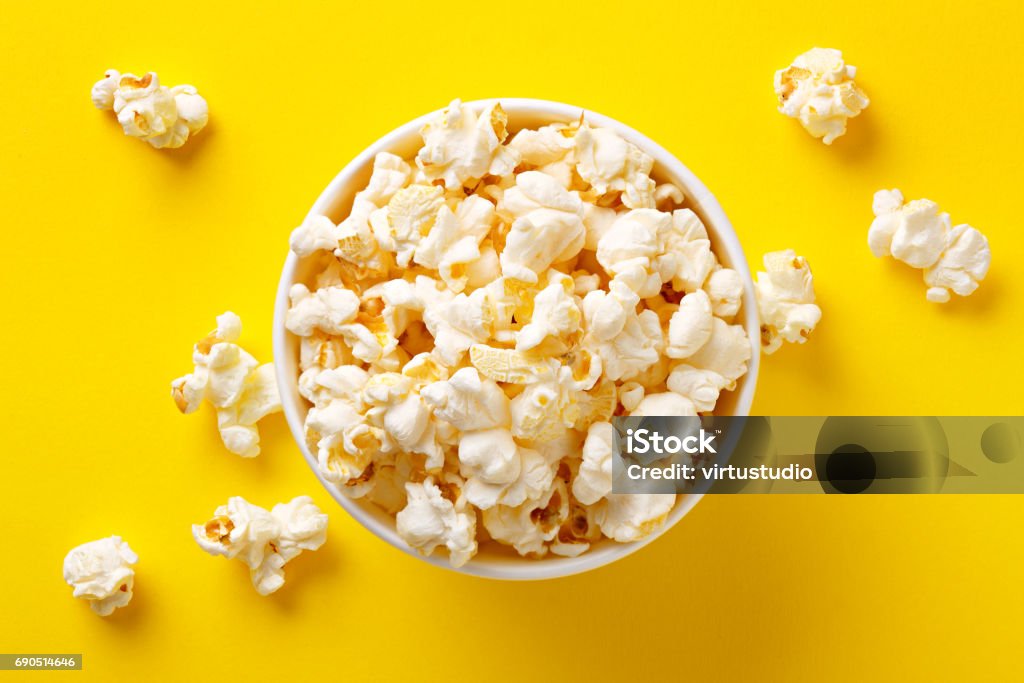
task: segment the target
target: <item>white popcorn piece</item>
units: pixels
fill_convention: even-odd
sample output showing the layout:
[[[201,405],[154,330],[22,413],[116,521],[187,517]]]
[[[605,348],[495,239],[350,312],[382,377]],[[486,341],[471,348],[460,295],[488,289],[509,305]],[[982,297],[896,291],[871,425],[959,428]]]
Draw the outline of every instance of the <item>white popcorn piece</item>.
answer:
[[[869,230],[868,243],[874,255],[879,257],[889,255],[911,266],[924,269],[924,279],[928,287],[926,296],[930,302],[948,303],[952,291],[961,296],[970,296],[987,274],[991,261],[991,252],[986,238],[981,232],[965,223],[952,228],[949,214],[940,211],[936,203],[926,199],[905,202],[901,191],[894,189],[880,191],[875,194],[873,208],[876,217]]]
[[[617,280],[612,280],[609,293],[602,290],[589,293],[583,300],[583,310],[587,332],[583,344],[600,356],[606,377],[612,380],[629,380],[659,361],[663,345],[663,336],[656,312],[646,310],[638,314],[635,308],[640,299],[629,287]]]
[[[448,189],[474,185],[486,176],[505,176],[512,172],[519,160],[513,149],[502,145],[507,136],[507,117],[497,102],[485,108],[479,116],[456,99],[442,112],[423,127],[420,132],[424,145],[416,156],[417,165],[429,180],[442,180]]]
[[[216,408],[221,439],[228,450],[243,457],[254,457],[259,454],[259,436],[256,424],[263,417],[282,410],[273,364],[259,365],[257,360],[234,343],[241,334],[241,322],[238,316],[229,311],[217,317],[218,328],[195,345],[193,353],[194,372],[172,381],[171,396],[181,412],[187,414],[196,411],[205,398]]]
[[[579,392],[582,388],[574,378],[571,368],[561,366],[556,375],[550,380],[528,384],[519,395],[512,399],[510,407],[512,422],[512,435],[529,442],[545,442],[556,438],[567,429],[574,427],[580,416],[580,410],[578,404]],[[597,379],[592,377],[591,384]]]
[[[586,505],[593,505],[612,492],[613,427],[609,422],[600,422],[590,425],[582,452],[582,461],[577,474],[572,483],[572,492],[576,499]]]
[[[475,368],[467,367],[457,371],[448,380],[436,382],[426,386],[419,392],[436,417],[451,423],[457,429],[464,432],[507,426],[511,424],[509,399],[497,384],[487,376],[482,378]]]
[[[512,217],[511,229],[506,238],[505,250],[499,255],[504,276],[530,284],[538,282],[538,276],[553,264],[573,258],[583,247],[586,237],[586,231],[583,221],[583,204],[577,193],[568,192],[549,176],[538,171],[527,171],[516,176],[516,185],[505,192],[498,208],[499,212]]]
[[[937,262],[925,270],[924,279],[928,287],[927,298],[933,302],[944,303],[949,301],[951,291],[960,296],[968,296],[974,292],[987,273],[991,262],[991,254],[987,239],[981,232],[966,224],[962,224],[954,227],[946,236],[945,250]]]
[[[291,234],[290,243],[291,250],[298,256],[305,257],[322,250],[332,251],[338,248],[338,228],[327,216],[315,215],[306,219],[301,226],[297,227]]]
[[[627,208],[655,208],[654,194],[655,184],[650,175],[653,165],[653,159],[610,129],[589,127],[585,122],[576,133],[574,153],[577,161],[576,169],[581,178],[590,185],[597,194],[602,196],[614,192],[621,192],[622,202]]]
[[[312,335],[316,329],[328,334],[343,335],[349,331],[349,324],[355,319],[360,307],[360,301],[356,294],[342,286],[325,287],[312,292],[303,284],[297,283],[288,291],[291,305],[286,315],[286,328],[296,335],[304,337]]]
[[[645,386],[635,381],[630,381],[622,384],[619,388],[618,394],[620,403],[627,412],[633,412],[645,396]]]
[[[218,426],[222,440],[226,448],[233,453],[247,458],[259,455],[260,451],[259,445],[260,439],[256,423],[266,416],[281,411],[282,407],[276,381],[274,364],[268,363],[258,367],[247,376],[241,392],[237,400],[226,406],[219,408],[217,412]]]
[[[479,289],[469,295],[459,294],[452,298],[438,297],[425,307],[423,321],[434,339],[436,356],[449,367],[455,367],[461,362],[465,352],[477,343],[486,341],[490,337],[494,316],[485,290]]]
[[[565,340],[579,330],[582,317],[574,295],[575,283],[572,277],[556,271],[549,271],[546,287],[535,296],[531,320],[516,335],[516,351],[528,351],[539,346],[548,338]]]
[[[467,510],[464,499],[457,494],[454,501],[445,496],[432,477],[428,477],[421,483],[406,483],[407,505],[396,516],[396,528],[398,535],[412,547],[425,555],[431,555],[437,547],[443,546],[448,549],[450,563],[454,567],[462,567],[477,552],[476,529],[476,517],[471,510]]]
[[[874,255],[878,257],[889,255],[915,268],[926,268],[934,265],[944,251],[946,234],[952,229],[949,214],[940,211],[936,203],[926,199],[916,200],[904,204],[903,195],[897,190],[883,190],[876,193],[873,204],[875,218],[869,230],[868,243]]]
[[[209,116],[207,103],[190,84],[169,88],[160,85],[157,74],[150,72],[141,77],[130,74],[122,74],[112,69],[105,72],[104,77],[93,86],[91,96],[94,105],[100,110],[113,110],[126,135],[141,138],[156,148],[176,148],[182,146],[189,138],[206,126]]]
[[[612,226],[599,241],[596,254],[599,263],[609,275],[626,283],[642,298],[654,297],[660,292],[662,283],[672,279],[678,269],[676,253],[666,252],[666,241],[673,228],[673,215],[652,209],[635,209],[620,215]]]
[[[110,616],[116,609],[126,606],[133,597],[134,575],[133,565],[138,562],[138,556],[118,535],[82,544],[71,550],[64,559],[63,568],[64,581],[73,587],[73,596],[87,601],[94,612],[101,616]]]
[[[744,285],[742,278],[737,271],[729,268],[718,268],[712,272],[704,284],[704,288],[710,298],[714,315],[730,322],[738,313],[741,307]]]
[[[678,309],[672,315],[669,323],[668,338],[665,354],[670,358],[687,358],[697,352],[711,337],[714,317],[711,299],[704,290],[698,290],[693,293],[685,295],[681,300]]]
[[[775,92],[779,99],[779,111],[789,117],[798,119],[807,132],[827,145],[846,132],[847,120],[860,114],[869,104],[869,99],[853,80],[856,75],[856,68],[846,65],[839,50],[816,47],[797,57],[789,67],[775,72]]]
[[[767,253],[763,259],[766,271],[758,272],[755,286],[761,321],[761,348],[768,355],[778,350],[783,342],[804,343],[821,319],[821,310],[815,303],[812,275],[807,261],[791,250]]]
[[[714,318],[711,337],[698,351],[687,359],[687,363],[692,366],[717,373],[727,382],[722,388],[732,391],[735,387],[737,380],[747,372],[748,364],[752,354],[751,344],[743,327],[739,325],[731,325],[718,318]]]
[[[104,73],[104,77],[94,84],[91,91],[91,98],[93,103],[96,108],[102,111],[113,111],[114,95],[121,77],[120,71],[109,69]]]
[[[204,524],[193,525],[192,532],[197,544],[208,553],[242,561],[250,570],[251,581],[259,594],[266,596],[280,589],[285,581],[283,566],[306,550],[314,551],[320,548],[326,540],[327,516],[321,512],[308,496],[297,497],[288,503],[275,505],[271,512],[236,496],[229,499],[228,503],[217,508],[212,518]]]
[[[458,451],[461,474],[466,478],[464,493],[466,501],[482,511],[497,505],[517,506],[532,498],[539,496],[549,487],[555,475],[555,468],[537,451],[517,445],[509,431],[503,428],[489,430],[466,432],[460,442]]]
[[[440,208],[435,221],[429,232],[420,242],[416,249],[414,262],[439,272],[442,279],[450,290],[456,293],[463,292],[468,282],[467,266],[480,258],[480,244],[490,232],[495,222],[494,205],[487,200],[474,195],[461,202],[454,212],[445,205]]]
[[[721,390],[730,384],[726,379],[714,371],[698,369],[686,364],[679,364],[673,368],[667,379],[667,386],[670,391],[687,398],[698,412],[709,412],[713,410],[718,400]]]
[[[550,543],[556,538],[562,524],[567,520],[569,513],[569,497],[565,482],[556,477],[550,486],[541,496],[526,501],[518,506],[497,505],[482,511],[481,517],[486,530],[495,541],[513,547],[520,555],[538,557],[542,557],[548,553]]]
[[[710,242],[705,228],[699,217],[689,209],[679,209],[672,213],[672,229],[666,234],[664,252],[675,255],[677,269],[671,280],[673,289],[679,292],[690,293],[702,288],[718,261],[711,249]]]
[[[674,392],[666,392],[647,394],[630,414],[634,417],[647,416],[696,416],[698,410],[690,399]]]
[[[618,542],[630,542],[642,540],[658,530],[663,526],[676,501],[676,494],[609,494],[596,506],[594,519],[604,535]]]

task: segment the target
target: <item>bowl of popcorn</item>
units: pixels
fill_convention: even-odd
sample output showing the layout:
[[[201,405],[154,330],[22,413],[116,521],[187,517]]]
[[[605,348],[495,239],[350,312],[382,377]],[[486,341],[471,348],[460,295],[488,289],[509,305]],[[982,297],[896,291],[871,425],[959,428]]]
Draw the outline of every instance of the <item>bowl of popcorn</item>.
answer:
[[[751,406],[757,376],[759,325],[753,285],[738,239],[714,197],[680,161],[649,139],[615,120],[560,103],[525,99],[458,102],[408,123],[368,147],[332,180],[293,235],[275,304],[274,356],[284,413],[304,456],[325,487],[358,522],[399,549],[465,573],[503,579],[547,579],[592,569],[631,553],[678,522],[700,498],[695,494],[617,494],[612,491],[612,417],[631,415],[743,415]]]

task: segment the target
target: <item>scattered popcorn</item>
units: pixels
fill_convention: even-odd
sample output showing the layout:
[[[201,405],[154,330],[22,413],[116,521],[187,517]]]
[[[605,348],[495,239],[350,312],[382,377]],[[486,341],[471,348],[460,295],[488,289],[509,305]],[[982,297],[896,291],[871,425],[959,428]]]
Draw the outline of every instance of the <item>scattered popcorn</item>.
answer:
[[[126,606],[133,596],[134,573],[133,565],[138,562],[138,556],[118,535],[83,544],[71,550],[64,559],[63,570],[64,580],[74,589],[73,595],[88,602],[92,610],[100,616],[109,616],[115,609]]]
[[[738,272],[720,265],[700,217],[688,208],[681,188],[655,180],[653,159],[611,130],[591,127],[585,119],[512,132],[496,103],[480,112],[456,101],[422,128],[423,146],[413,158],[377,155],[368,187],[356,193],[348,216],[310,216],[291,236],[291,248],[316,274],[293,287],[285,326],[300,339],[298,391],[311,405],[305,421],[306,441],[323,478],[347,496],[366,499],[395,517],[398,535],[419,553],[446,552],[451,565],[463,566],[484,543],[507,545],[526,557],[576,557],[604,539],[627,542],[644,538],[662,525],[676,498],[670,495],[634,500],[612,494],[612,425],[614,415],[690,415],[713,412],[721,392],[734,390],[751,357],[751,344],[738,320],[745,288]]]
[[[821,138],[826,145],[846,132],[847,119],[854,117],[869,105],[869,99],[853,80],[856,74],[856,68],[845,64],[840,50],[821,48],[815,48],[795,58],[792,65],[775,73],[775,92],[779,99],[779,111],[789,117],[798,119],[805,129],[815,138]]]
[[[174,380],[171,385],[173,400],[181,412],[187,414],[196,411],[204,399],[210,402],[217,411],[219,431],[224,445],[232,452],[243,457],[254,457],[260,453],[257,422],[267,415],[282,410],[275,377],[273,364],[259,365],[258,361],[235,343],[241,334],[241,321],[233,312],[227,312],[217,317],[217,328],[195,346],[193,354],[194,372]]]
[[[180,148],[187,140],[205,127],[208,121],[208,105],[192,85],[183,85],[170,88],[160,85],[157,74],[150,72],[141,77],[130,74],[121,74],[115,70],[107,70],[102,79],[93,86],[91,94],[92,101],[99,110],[113,110],[126,135],[141,138],[156,148]]]
[[[249,567],[252,583],[260,595],[269,595],[282,587],[285,580],[283,566],[306,550],[314,551],[321,547],[326,539],[327,518],[308,496],[300,496],[285,504],[278,504],[270,511],[250,503],[240,497],[231,497],[227,504],[217,508],[212,519],[204,524],[192,525],[193,537],[202,549],[212,555],[221,555],[229,559],[237,558]]]
[[[821,318],[821,310],[814,302],[813,278],[807,261],[791,250],[767,253],[763,258],[766,271],[758,272],[755,286],[761,321],[761,347],[766,354],[772,354],[780,348],[783,342],[805,343]]]
[[[962,296],[970,296],[987,274],[991,261],[991,253],[987,239],[981,232],[966,224],[952,227],[949,215],[940,211],[936,203],[926,199],[905,202],[901,191],[895,189],[878,191],[874,196],[873,209],[876,216],[869,229],[868,244],[875,257],[891,256],[914,267],[924,269],[924,280],[928,288],[926,296],[929,301],[940,303],[949,302],[952,292]]]

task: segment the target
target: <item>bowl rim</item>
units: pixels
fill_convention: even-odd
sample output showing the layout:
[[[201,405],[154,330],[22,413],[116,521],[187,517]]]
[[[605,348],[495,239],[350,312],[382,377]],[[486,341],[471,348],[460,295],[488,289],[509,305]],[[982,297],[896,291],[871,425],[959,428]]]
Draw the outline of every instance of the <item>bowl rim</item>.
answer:
[[[360,501],[347,497],[321,475],[315,458],[305,443],[304,416],[308,409],[297,391],[298,375],[289,371],[288,333],[284,323],[289,304],[288,292],[294,282],[300,259],[289,249],[276,293],[272,335],[275,370],[284,414],[293,438],[314,475],[342,508],[362,526],[395,548],[435,566],[465,574],[488,578],[510,580],[537,580],[564,577],[598,568],[632,554],[666,533],[696,505],[703,494],[687,494],[680,497],[661,528],[642,540],[629,543],[611,543],[573,558],[549,556],[541,559],[518,558],[499,561],[477,556],[461,567],[452,567],[445,554],[422,555],[400,538],[393,525],[386,525],[363,509]],[[492,98],[465,102],[465,106],[477,112],[498,101],[511,117],[530,115],[548,117],[553,121],[572,121],[583,115],[595,126],[609,128],[647,153],[663,171],[681,181],[689,206],[696,206],[709,233],[726,253],[730,267],[739,272],[745,284],[742,317],[752,349],[748,370],[734,396],[734,415],[749,415],[757,380],[760,360],[758,315],[753,283],[742,247],[731,223],[713,194],[684,164],[666,149],[638,131],[614,119],[584,108],[559,102],[528,98]],[[392,150],[418,133],[421,126],[447,108],[443,107],[402,124],[368,146],[341,169],[320,194],[307,213],[306,218],[328,212],[354,178],[364,171],[378,153]]]

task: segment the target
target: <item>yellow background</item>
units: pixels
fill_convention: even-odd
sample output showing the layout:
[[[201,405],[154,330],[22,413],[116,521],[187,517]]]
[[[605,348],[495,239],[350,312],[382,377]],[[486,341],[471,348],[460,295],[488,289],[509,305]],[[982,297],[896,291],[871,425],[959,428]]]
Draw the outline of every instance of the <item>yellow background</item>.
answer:
[[[382,133],[453,98],[525,96],[567,101],[623,120],[674,151],[715,192],[737,229],[753,267],[763,251],[793,247],[811,260],[824,319],[809,344],[764,359],[754,411],[763,414],[1020,414],[1024,234],[1020,225],[1022,8],[1017,2],[695,3],[548,3],[222,3],[130,6],[92,2],[4,2],[0,22],[4,103],[0,119],[0,206],[4,222],[2,283],[7,321],[1,338],[4,560],[0,569],[0,652],[84,652],[87,680],[283,680],[297,673],[325,679],[642,679],[654,675],[723,680],[885,680],[1019,677],[1022,545],[1019,521],[1024,505],[1017,497],[826,498],[726,497],[706,501],[655,545],[612,566],[578,577],[526,585],[480,580],[433,568],[378,541],[338,509],[309,472],[279,415],[264,421],[264,455],[247,462],[222,450],[210,410],[183,418],[168,398],[168,381],[190,369],[190,348],[229,307],[246,323],[242,343],[260,358],[270,360],[272,301],[290,230],[341,166]],[[919,271],[871,257],[865,241],[874,190],[896,186],[912,198],[924,196],[988,234],[994,255],[991,274],[974,296],[940,307],[926,303]],[[328,544],[288,565],[286,588],[266,599],[253,592],[243,565],[207,556],[196,547],[188,528],[236,493],[265,506],[306,493],[332,514]],[[158,151],[122,135],[112,115],[92,108],[88,88],[109,67],[195,84],[211,103],[212,124],[181,151]],[[775,111],[772,72],[813,45],[841,47],[873,103],[830,148]],[[141,556],[133,604],[105,621],[74,599],[60,577],[63,554],[79,542],[120,533]]]

